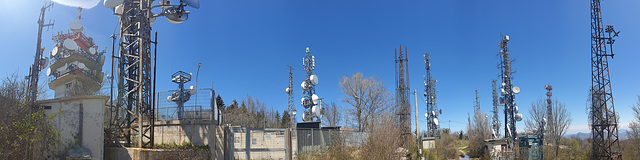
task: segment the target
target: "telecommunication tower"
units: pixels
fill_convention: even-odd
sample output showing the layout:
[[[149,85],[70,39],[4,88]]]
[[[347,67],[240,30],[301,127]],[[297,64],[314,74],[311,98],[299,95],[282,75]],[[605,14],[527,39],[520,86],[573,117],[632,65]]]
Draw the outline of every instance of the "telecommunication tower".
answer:
[[[479,112],[480,112],[480,105],[478,93],[476,88],[475,92],[475,96],[474,107],[474,115]]]
[[[314,122],[313,118],[318,118],[317,121],[320,121],[321,111],[321,98],[315,94],[315,87],[318,83],[318,77],[312,73],[315,68],[315,56],[311,55],[310,51],[308,46],[306,49],[306,54],[303,58],[303,65],[306,72],[306,79],[302,82],[301,86],[304,96],[301,100],[302,101],[302,105],[305,109],[304,114],[303,112],[302,118],[304,122]]]
[[[518,108],[515,101],[515,94],[518,94],[520,92],[520,88],[516,86],[513,86],[511,81],[512,79],[511,75],[513,72],[511,66],[511,60],[509,57],[509,49],[507,45],[509,39],[509,35],[505,35],[501,41],[499,45],[501,49],[498,55],[501,59],[499,65],[501,69],[502,86],[501,91],[501,95],[504,97],[501,97],[500,102],[504,104],[505,122],[505,131],[504,138],[510,139],[510,143],[508,145],[507,152],[513,153],[512,150],[515,146],[514,147],[515,138],[517,138],[516,125],[516,121],[521,121],[523,117],[522,114],[518,113]]]
[[[190,98],[196,91],[192,85],[189,90],[185,89],[184,88],[184,84],[190,81],[192,76],[192,74],[181,71],[178,71],[171,76],[171,81],[178,84],[178,90],[167,97],[167,101],[170,102],[175,102],[178,106],[178,119],[181,120],[184,118],[185,111],[184,110],[184,103],[188,101],[189,101]]]
[[[289,85],[285,90],[288,95],[288,112],[293,116],[289,117],[291,118],[290,125],[292,129],[295,125],[295,116],[297,113],[297,112],[294,106],[294,102],[293,82],[292,70],[293,72],[294,68],[288,65],[287,66],[289,69]]]
[[[181,23],[187,20],[190,12],[183,9],[187,6],[194,8],[199,8],[199,0],[179,0],[178,4],[173,4],[168,0],[160,0],[156,6],[153,5],[154,0],[104,0],[104,6],[108,8],[114,8],[114,14],[120,18],[119,48],[117,84],[118,88],[116,106],[112,106],[112,112],[114,112],[108,133],[110,139],[108,143],[112,146],[132,146],[132,134],[137,134],[137,147],[141,148],[152,147],[154,139],[154,108],[151,101],[153,97],[152,86],[151,55],[151,44],[157,44],[157,41],[152,42],[151,37],[151,26],[155,21],[156,17],[163,16],[171,23]],[[150,11],[156,7],[161,9],[161,13],[156,15]]]
[[[403,53],[401,45],[400,48],[395,50],[395,67],[396,75],[395,79],[396,83],[396,106],[395,111],[397,116],[398,126],[400,129],[402,135],[401,139],[402,139],[401,143],[404,144],[408,137],[411,133],[410,128],[411,111],[410,110],[409,91],[410,93],[409,85],[408,76],[409,78],[408,66],[407,51],[406,47]]]
[[[590,6],[591,12],[591,66],[592,76],[591,99],[590,115],[592,139],[592,158],[605,159],[621,159],[620,147],[618,133],[618,123],[614,106],[609,72],[608,57],[614,58],[612,46],[615,41],[613,38],[618,36],[619,32],[616,32],[611,25],[607,25],[606,30],[603,25],[600,0],[591,0]],[[609,45],[610,53],[607,53],[607,43]],[[608,37],[605,37],[605,33],[608,33]]]
[[[501,123],[499,117],[499,112],[498,107],[500,104],[498,99],[499,97],[498,95],[496,81],[498,80],[492,80],[492,95],[493,107],[492,114],[493,112],[492,123],[492,138],[495,138],[493,139],[500,137],[500,129]]]
[[[41,10],[38,21],[37,20],[38,26],[38,31],[36,47],[36,51],[33,65],[31,65],[29,75],[26,77],[29,81],[28,85],[27,100],[27,104],[31,106],[31,107],[35,107],[35,103],[37,96],[37,92],[39,78],[39,74],[42,69],[46,68],[49,62],[49,58],[43,57],[43,52],[46,50],[41,46],[43,27],[50,27],[54,25],[53,23],[49,23],[45,24],[44,19],[45,11],[53,6],[53,2],[46,3],[46,1],[42,6]]]
[[[437,106],[436,99],[437,98],[436,93],[437,93],[436,88],[436,80],[431,76],[430,61],[430,57],[428,53],[425,53],[424,57],[425,59],[425,65],[426,73],[424,81],[425,87],[425,91],[424,95],[425,97],[426,109],[425,118],[427,118],[427,136],[434,137],[439,126],[438,116],[441,114]]]

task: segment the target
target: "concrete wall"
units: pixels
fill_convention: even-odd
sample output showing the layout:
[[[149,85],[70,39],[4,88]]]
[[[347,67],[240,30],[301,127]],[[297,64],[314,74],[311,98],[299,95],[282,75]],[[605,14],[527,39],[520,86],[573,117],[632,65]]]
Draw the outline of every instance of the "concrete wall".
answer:
[[[92,158],[99,160],[103,158],[104,134],[104,117],[105,113],[104,108],[108,97],[104,96],[82,96],[80,97],[51,99],[40,101],[43,106],[50,106],[52,109],[45,109],[46,116],[49,116],[58,113],[59,115],[50,120],[56,130],[60,133],[62,144],[63,145],[55,147],[57,151],[64,152],[71,147],[78,145],[84,146],[90,150]]]
[[[244,128],[236,127],[233,132],[232,137],[229,137],[233,146],[233,155],[232,159],[241,159],[239,160],[247,159],[247,152],[250,159],[285,159],[286,155],[285,148],[286,150],[286,140],[285,129],[272,129],[250,128]],[[292,146],[298,146],[294,137]]]
[[[178,150],[156,149],[130,148],[113,147],[107,147],[105,157],[109,160],[154,160],[177,159],[209,159],[213,158],[208,155],[205,150]]]
[[[180,145],[186,142],[193,144],[191,145],[202,146],[209,145],[210,152],[212,159],[223,159],[225,147],[225,134],[226,126],[218,126],[215,121],[207,120],[176,120],[172,121],[156,121],[154,129],[154,144],[174,144]]]

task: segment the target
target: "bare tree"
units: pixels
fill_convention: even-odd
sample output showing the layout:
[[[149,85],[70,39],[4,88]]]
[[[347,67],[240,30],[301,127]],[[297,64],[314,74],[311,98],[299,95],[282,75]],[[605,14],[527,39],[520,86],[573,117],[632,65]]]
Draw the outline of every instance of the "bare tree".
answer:
[[[373,121],[373,116],[379,114],[381,111],[386,109],[389,95],[384,86],[382,81],[375,77],[363,78],[362,73],[355,73],[351,78],[343,77],[343,80],[339,83],[345,96],[342,100],[352,106],[348,111],[352,117],[356,124],[356,129],[359,131],[364,131],[371,128]]]
[[[469,141],[469,157],[476,158],[485,156],[484,147],[484,140],[490,138],[491,134],[491,130],[488,115],[483,114],[481,110],[474,111],[475,112],[468,129]]]
[[[548,143],[553,143],[552,147],[547,147],[547,153],[553,153],[551,154],[545,154],[545,157],[552,159],[556,159],[557,156],[558,158],[560,141],[566,133],[568,129],[571,124],[572,119],[570,114],[567,110],[565,105],[560,102],[555,98],[552,103],[552,108],[551,117],[546,113],[547,103],[545,99],[540,99],[534,103],[532,105],[530,112],[529,118],[525,120],[526,131],[531,133],[535,133],[539,128],[539,127],[542,122],[542,118],[546,118],[548,120],[546,124],[545,135],[545,140]],[[554,155],[554,158],[549,156]]]
[[[336,103],[332,101],[329,105],[325,104],[322,105],[327,107],[324,108],[324,113],[323,117],[324,117],[326,121],[325,122],[330,126],[335,126],[339,125],[342,119],[342,114],[340,110],[337,108],[339,108]]]
[[[640,144],[640,131],[640,96],[638,96],[638,100],[635,105],[631,106],[632,109],[634,114],[634,119],[633,121],[629,123],[629,131],[627,131],[628,138],[626,147],[624,148],[623,159],[633,159],[639,157],[640,157]]]

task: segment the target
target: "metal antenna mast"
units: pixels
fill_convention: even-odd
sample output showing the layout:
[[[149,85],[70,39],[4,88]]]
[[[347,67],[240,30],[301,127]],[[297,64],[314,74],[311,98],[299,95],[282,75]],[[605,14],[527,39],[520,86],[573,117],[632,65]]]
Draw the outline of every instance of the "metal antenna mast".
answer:
[[[436,82],[431,75],[430,62],[430,57],[428,53],[425,53],[424,57],[425,59],[425,65],[426,73],[424,81],[425,85],[425,94],[424,92],[426,106],[427,110],[425,116],[427,119],[427,136],[431,137],[435,136],[437,130],[439,126],[438,117],[440,113],[439,112],[436,101],[437,96],[436,95]]]
[[[497,88],[496,81],[498,80],[492,80],[492,89],[493,111],[492,109],[493,115],[492,120],[493,138],[497,138],[500,137],[500,127],[501,123],[499,117],[499,113],[498,106],[501,104],[499,104]]]
[[[320,99],[315,93],[315,86],[318,82],[318,77],[312,73],[315,68],[315,56],[311,55],[310,51],[308,46],[306,49],[306,55],[303,59],[303,63],[304,69],[307,73],[305,81],[302,82],[301,86],[303,91],[304,97],[302,100],[302,105],[305,109],[302,119],[306,122],[312,122],[314,117],[320,117],[319,111],[319,107],[320,103],[319,104]],[[317,120],[320,121],[320,119]]]
[[[297,112],[295,108],[293,103],[294,99],[293,84],[293,80],[292,71],[294,70],[292,66],[287,65],[287,66],[289,69],[289,85],[287,89],[286,88],[286,92],[288,95],[288,111],[290,112],[292,116],[289,118],[291,118],[290,125],[292,129],[295,125],[295,116]]]
[[[600,0],[591,0],[590,6],[591,10],[591,67],[592,73],[591,104],[590,113],[592,140],[593,138],[592,149],[592,158],[607,159],[621,159],[620,147],[618,133],[618,125],[613,100],[609,72],[608,57],[614,57],[612,46],[615,41],[613,38],[618,36],[619,32],[615,32],[612,26],[608,25],[606,29],[603,28]],[[607,54],[606,44],[609,44],[611,53]],[[603,34],[608,32],[608,38]]]
[[[115,118],[114,132],[115,138],[111,143],[127,146],[132,146],[132,134],[138,133],[137,147],[141,148],[153,146],[153,131],[154,113],[151,100],[152,96],[151,87],[152,82],[151,63],[151,29],[149,19],[151,15],[152,0],[126,0],[123,4],[124,9],[123,13],[120,17],[120,32],[119,43],[120,47],[118,63],[118,92],[116,110],[124,109],[121,114],[125,114],[124,116]],[[119,116],[118,111],[115,116]],[[124,140],[124,144],[119,143]]]
[[[398,126],[400,129],[402,135],[401,139],[403,140],[401,142],[403,146],[407,140],[407,136],[411,134],[410,127],[411,112],[410,109],[409,94],[410,90],[408,78],[409,76],[408,67],[407,50],[405,46],[405,52],[402,52],[402,48],[400,45],[400,50],[395,50],[395,56],[397,59],[394,58],[396,63],[395,67],[396,73],[396,113],[398,120]]]
[[[517,138],[516,126],[515,123],[522,120],[522,114],[518,113],[517,107],[515,101],[515,95],[513,94],[518,94],[520,91],[519,87],[512,85],[511,81],[512,77],[511,76],[512,72],[511,65],[511,61],[509,57],[509,49],[507,45],[509,39],[509,35],[505,35],[500,44],[501,49],[498,56],[500,56],[501,60],[499,64],[501,68],[502,87],[501,91],[503,96],[501,102],[504,102],[505,124],[505,133],[504,138],[510,139],[510,142],[508,144],[507,152],[513,153],[513,149],[515,146],[515,138]]]
[[[475,92],[475,96],[474,107],[474,114],[478,112],[480,112],[480,105],[478,93],[476,88]]]
[[[43,52],[46,50],[41,46],[42,36],[42,31],[44,27],[50,27],[55,24],[51,23],[45,24],[44,20],[45,12],[48,9],[53,5],[53,1],[47,4],[46,1],[42,6],[38,21],[38,34],[36,46],[36,51],[33,64],[30,68],[30,72],[28,77],[29,81],[28,88],[27,104],[31,106],[31,107],[35,107],[35,103],[37,98],[39,76],[40,70],[45,68],[47,59],[43,58]]]

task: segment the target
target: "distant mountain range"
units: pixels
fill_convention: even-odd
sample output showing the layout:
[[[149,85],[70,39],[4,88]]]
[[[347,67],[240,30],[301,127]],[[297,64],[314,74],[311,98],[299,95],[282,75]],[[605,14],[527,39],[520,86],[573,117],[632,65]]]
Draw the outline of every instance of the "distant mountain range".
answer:
[[[592,136],[590,132],[585,133],[581,132],[579,132],[575,134],[567,134],[563,137],[567,138],[578,137],[576,138],[584,139],[591,138],[591,136]],[[626,140],[628,138],[627,135],[627,130],[621,129],[619,131],[619,135],[618,135],[620,140]]]

